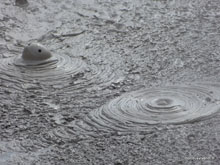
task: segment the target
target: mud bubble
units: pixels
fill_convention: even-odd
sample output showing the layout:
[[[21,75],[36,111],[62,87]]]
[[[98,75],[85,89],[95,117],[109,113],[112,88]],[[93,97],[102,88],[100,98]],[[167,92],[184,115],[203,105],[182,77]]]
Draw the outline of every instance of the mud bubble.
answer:
[[[68,55],[64,54],[60,54],[52,53],[45,47],[39,44],[29,44],[24,50],[22,54],[14,57],[6,58],[0,60],[0,71],[1,75],[0,79],[4,80],[8,82],[13,83],[13,89],[16,85],[16,89],[20,89],[24,84],[35,84],[35,83],[54,88],[56,93],[60,92],[65,94],[64,95],[72,93],[81,93],[83,91],[91,89],[97,91],[97,89],[103,89],[109,86],[113,83],[118,81],[119,77],[116,72],[112,68],[111,66],[105,63],[101,64],[97,64],[91,63],[81,58]]]
[[[33,80],[38,80],[41,82],[45,82],[49,84],[60,84],[62,80],[64,83],[67,78],[68,80],[70,76],[78,73],[85,69],[86,64],[83,60],[76,58],[73,59],[67,55],[64,54],[60,55],[56,54],[52,54],[48,49],[40,44],[34,44],[30,44],[24,48],[22,55],[17,56],[9,58],[1,59],[0,62],[0,71],[2,75],[1,78],[6,80],[10,82],[22,83],[33,82]]]

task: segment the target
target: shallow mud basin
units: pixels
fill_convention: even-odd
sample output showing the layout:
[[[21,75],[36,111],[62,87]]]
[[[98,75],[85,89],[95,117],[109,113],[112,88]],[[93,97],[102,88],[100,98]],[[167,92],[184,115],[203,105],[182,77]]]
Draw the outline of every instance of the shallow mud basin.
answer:
[[[118,98],[111,101],[106,105],[97,110],[93,111],[88,115],[87,122],[88,123],[95,127],[103,127],[104,130],[111,129],[121,131],[143,131],[148,129],[149,125],[158,124],[176,124],[191,123],[196,121],[200,121],[213,115],[220,110],[219,99],[219,93],[215,93],[208,88],[200,86],[195,86],[191,85],[189,86],[168,86],[163,88],[143,89],[135,92],[127,93]]]
[[[87,165],[88,164],[107,165],[190,164],[219,164],[220,146],[220,115],[219,110],[220,104],[220,37],[219,33],[220,25],[220,2],[216,0],[188,0],[184,1],[176,0],[167,1],[161,0],[138,1],[125,0],[121,1],[81,0],[43,0],[39,1],[27,0],[6,0],[0,4],[0,165],[61,164]],[[45,46],[50,53],[37,62],[35,56],[21,56],[24,49],[30,43],[39,43]],[[40,54],[44,53],[44,49],[33,49],[35,53]]]

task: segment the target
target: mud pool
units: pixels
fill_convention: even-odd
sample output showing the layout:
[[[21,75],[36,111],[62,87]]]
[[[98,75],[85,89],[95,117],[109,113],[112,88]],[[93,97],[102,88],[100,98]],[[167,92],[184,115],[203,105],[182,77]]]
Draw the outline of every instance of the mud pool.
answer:
[[[126,165],[179,164],[218,164],[220,152],[220,53],[220,2],[216,0],[188,0],[184,1],[176,0],[125,0],[121,1],[95,0],[42,0],[38,1],[28,0],[6,0],[0,3],[0,164],[5,165],[23,164],[28,165],[32,164],[99,165]],[[29,43],[39,43],[45,46],[52,54],[50,61],[36,65],[22,62],[22,52]]]

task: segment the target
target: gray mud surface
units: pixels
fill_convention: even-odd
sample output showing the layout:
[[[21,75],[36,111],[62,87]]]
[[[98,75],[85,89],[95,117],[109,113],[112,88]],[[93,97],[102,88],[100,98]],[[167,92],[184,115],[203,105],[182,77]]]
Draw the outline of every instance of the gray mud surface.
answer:
[[[24,1],[5,0],[0,2],[0,165],[7,165],[91,165],[135,165],[184,164],[188,165],[192,164],[217,165],[220,161],[220,113],[219,115],[220,93],[220,4],[220,0],[84,0],[29,0],[28,4]],[[38,42],[47,47],[57,59],[54,63],[44,64],[37,67],[25,66],[18,66],[17,63],[25,46],[32,42]]]

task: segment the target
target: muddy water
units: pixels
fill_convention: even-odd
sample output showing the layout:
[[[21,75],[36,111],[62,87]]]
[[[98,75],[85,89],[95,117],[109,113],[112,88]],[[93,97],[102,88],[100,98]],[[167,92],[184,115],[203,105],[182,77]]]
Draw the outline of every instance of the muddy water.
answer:
[[[200,163],[197,158],[206,158],[202,163],[217,164],[218,160],[220,140],[219,135],[219,70],[219,24],[219,1],[207,1],[203,0],[183,1],[176,0],[170,1],[129,1],[105,1],[93,0],[35,1],[29,0],[28,4],[23,1],[6,0],[0,4],[0,101],[0,140],[0,164],[150,164],[190,164]],[[47,63],[37,66],[27,66],[20,63],[20,59],[24,46],[32,42],[38,42],[46,46],[56,58],[52,63]]]

